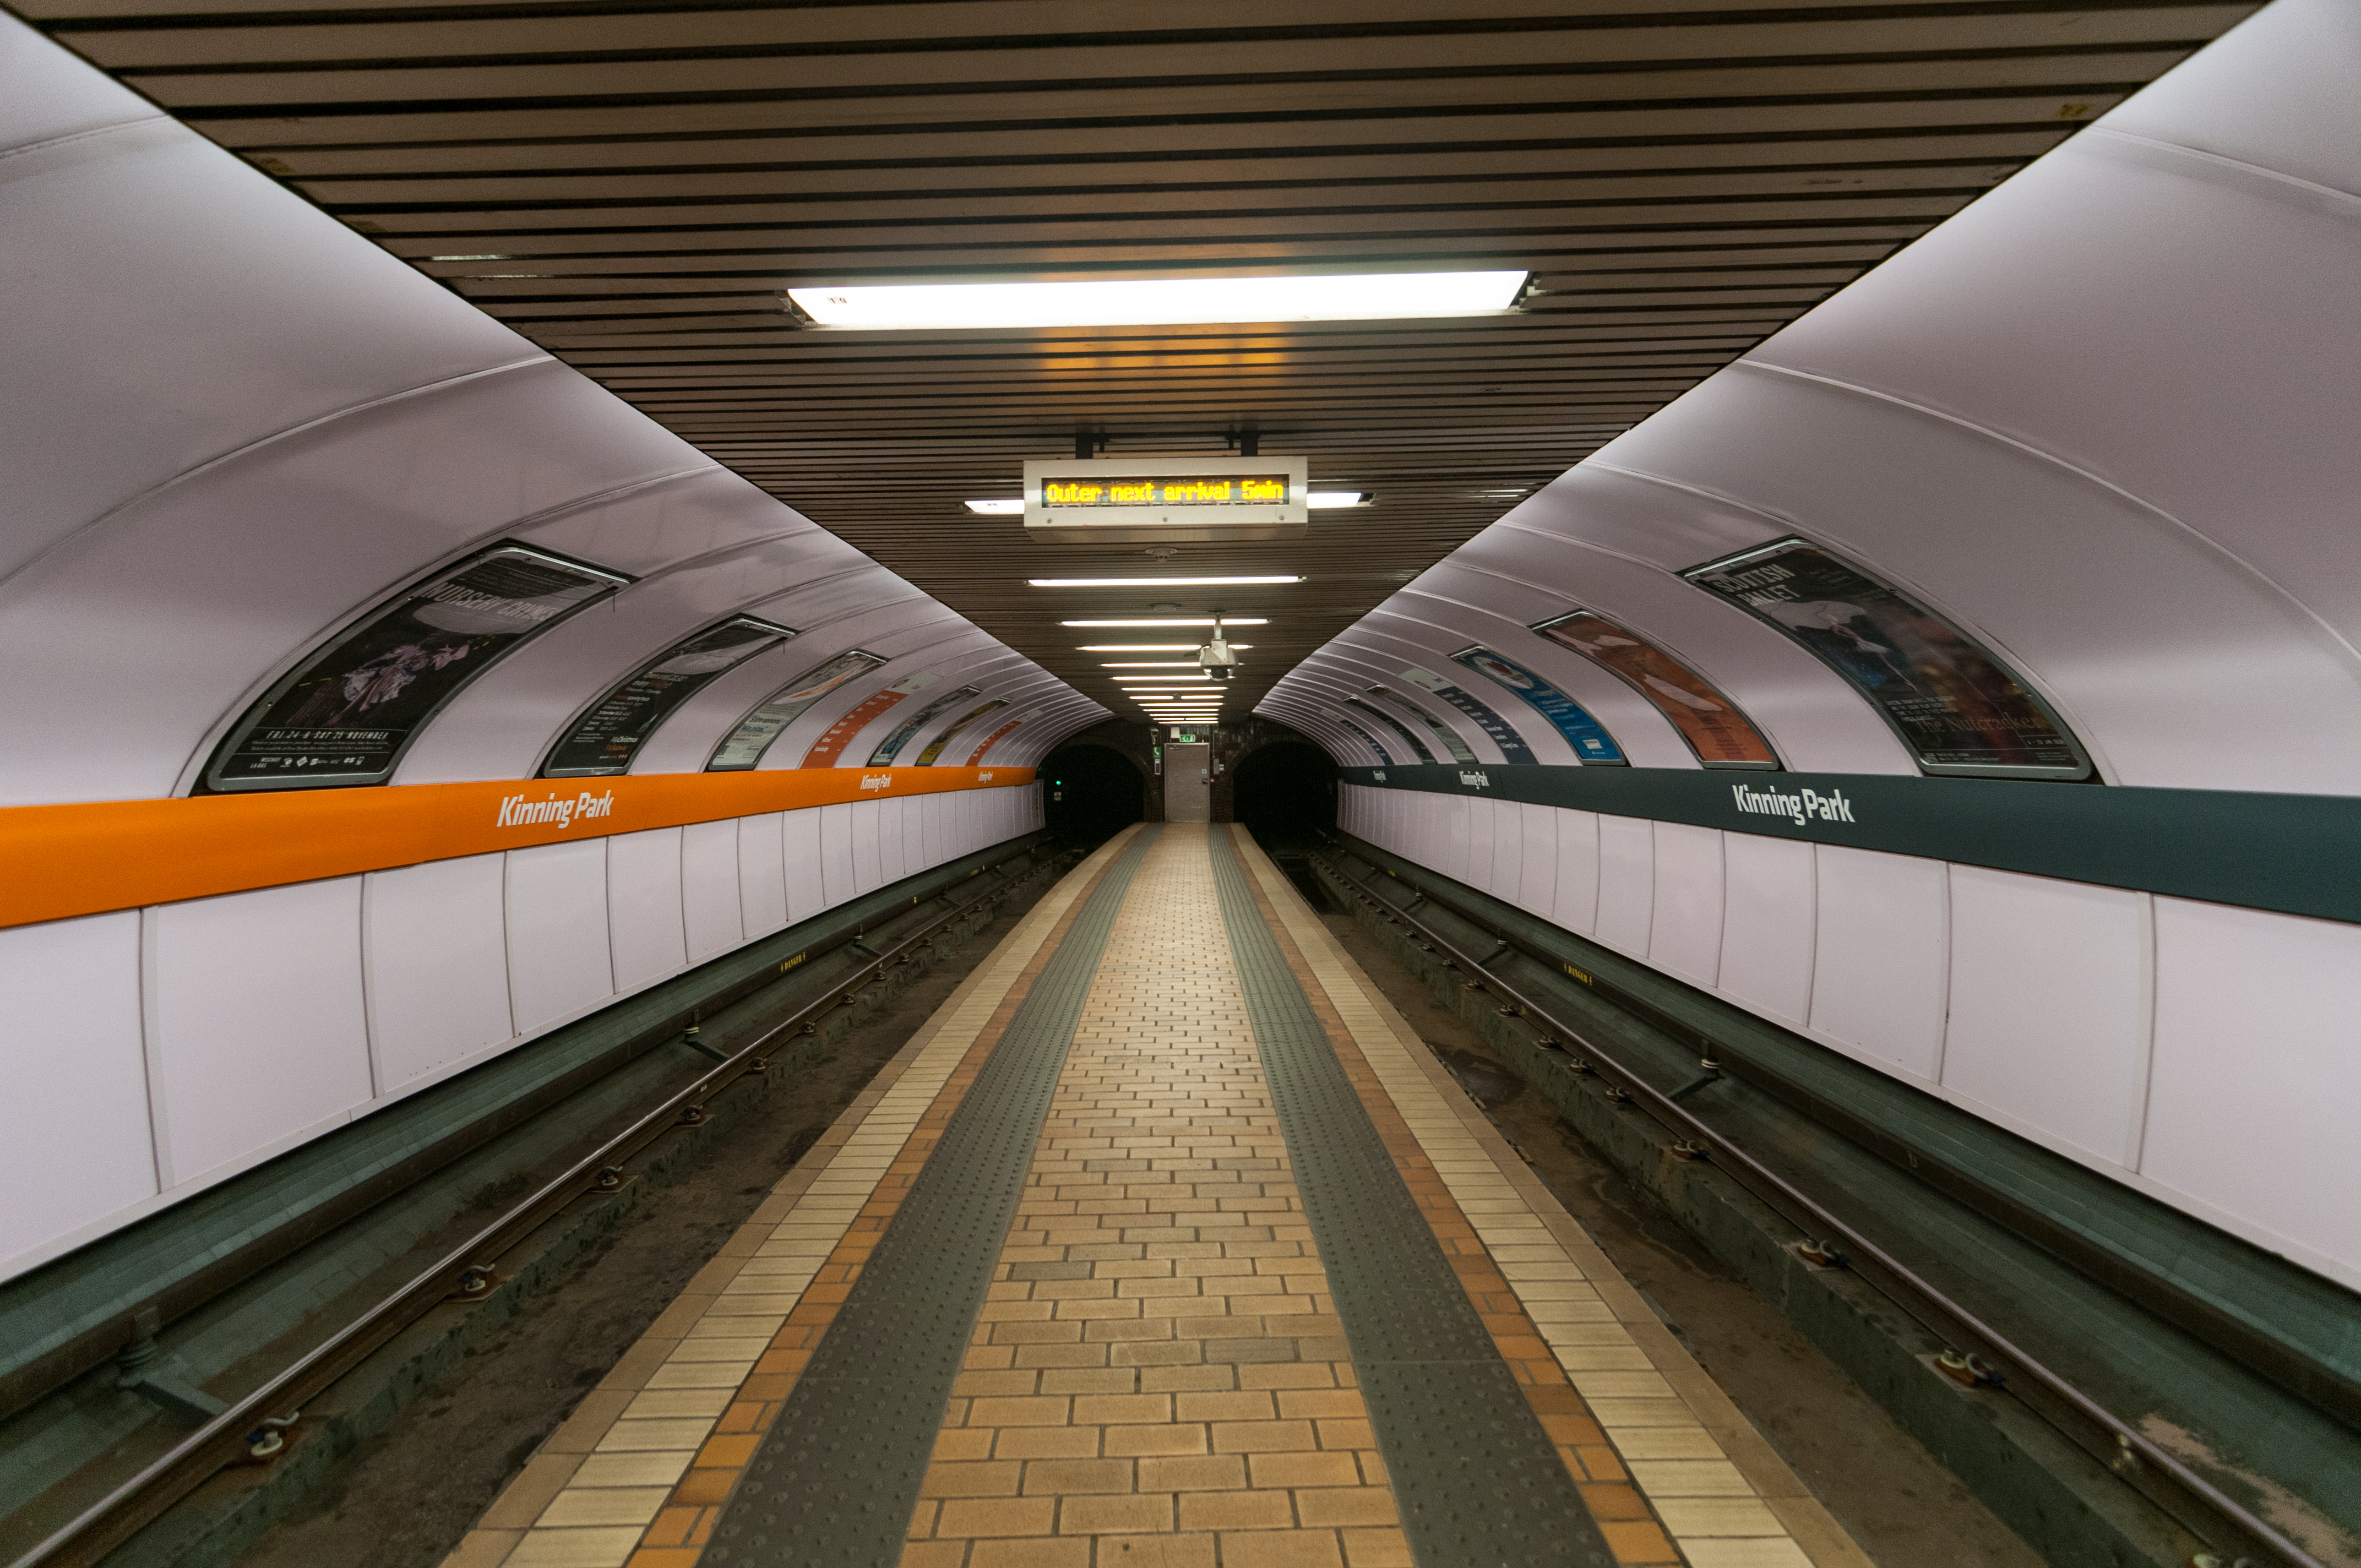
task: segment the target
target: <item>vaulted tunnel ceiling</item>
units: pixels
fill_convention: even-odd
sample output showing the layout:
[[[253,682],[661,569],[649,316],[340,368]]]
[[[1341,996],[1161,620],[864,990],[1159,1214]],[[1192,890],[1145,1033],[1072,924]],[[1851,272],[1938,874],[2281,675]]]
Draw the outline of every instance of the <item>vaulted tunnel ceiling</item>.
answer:
[[[1534,0],[955,0],[896,5],[269,4],[231,13],[166,0],[37,0],[23,11],[65,43],[1122,714],[1136,714],[1078,644],[1155,638],[1060,629],[1060,619],[1146,615],[1154,602],[1264,617],[1228,709],[1240,717],[1289,666],[1524,496],[1930,227],[2255,8],[2247,4],[1765,4],[1719,10]],[[897,333],[812,330],[784,308],[780,291],[803,283],[1450,268],[1530,268],[1538,286],[1521,313],[1496,318],[1268,326]],[[1035,544],[1016,518],[970,516],[966,498],[1016,495],[1022,459],[1071,454],[1078,426],[1103,433],[1109,453],[1220,452],[1250,428],[1267,453],[1308,454],[1315,487],[1371,490],[1374,507],[1317,514],[1299,543],[1182,546],[1170,574],[1304,573],[1302,586],[1212,590],[1034,590],[1024,577],[1165,572],[1138,547]]]

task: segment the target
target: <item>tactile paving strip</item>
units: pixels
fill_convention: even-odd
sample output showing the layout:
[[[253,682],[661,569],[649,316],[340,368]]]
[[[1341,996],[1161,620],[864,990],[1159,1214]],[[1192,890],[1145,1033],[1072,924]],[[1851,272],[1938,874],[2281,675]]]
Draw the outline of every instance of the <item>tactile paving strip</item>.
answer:
[[[1138,835],[1096,888],[1008,1023],[754,1455],[713,1532],[703,1561],[751,1568],[889,1568],[898,1562],[940,1425],[1019,1199],[1075,1029],[1119,908],[1156,830]]]
[[[1413,1555],[1428,1568],[1610,1568],[1615,1561],[1569,1475],[1401,1178],[1311,1004],[1260,914],[1227,838],[1216,834],[1210,842],[1218,897],[1280,1128]]]

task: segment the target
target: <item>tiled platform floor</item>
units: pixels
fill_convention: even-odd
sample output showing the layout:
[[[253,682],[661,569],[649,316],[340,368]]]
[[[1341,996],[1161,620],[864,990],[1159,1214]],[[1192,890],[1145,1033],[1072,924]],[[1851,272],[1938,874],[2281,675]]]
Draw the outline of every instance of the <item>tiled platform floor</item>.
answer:
[[[1168,825],[1134,880],[1094,981],[909,1532],[907,1568],[1373,1568],[1411,1562],[1270,1106],[1215,898],[1205,828]],[[1483,1120],[1265,858],[1240,833],[1235,839],[1279,939],[1391,1151],[1622,1562],[1712,1568],[1866,1568],[1867,1561]],[[1120,839],[1102,850],[1022,922],[510,1487],[445,1568],[687,1568],[766,1422],[973,1071]]]

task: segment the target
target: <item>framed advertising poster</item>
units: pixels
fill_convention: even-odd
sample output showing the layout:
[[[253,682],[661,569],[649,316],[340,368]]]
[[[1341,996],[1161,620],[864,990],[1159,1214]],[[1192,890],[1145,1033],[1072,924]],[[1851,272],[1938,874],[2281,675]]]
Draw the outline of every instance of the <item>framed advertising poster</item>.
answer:
[[[810,748],[799,766],[806,768],[834,767],[844,749],[878,717],[917,693],[939,683],[941,676],[933,671],[921,671],[892,683],[867,696],[851,709],[839,715]]]
[[[953,720],[922,750],[914,765],[934,766],[950,741],[977,720],[1007,706],[1006,699],[994,699],[979,706]]]
[[[1389,731],[1400,736],[1421,763],[1433,763],[1435,757],[1402,720],[1358,696],[1349,696],[1343,699],[1346,705],[1378,720]]]
[[[214,793],[379,784],[390,779],[401,754],[422,729],[462,687],[522,642],[631,582],[630,577],[513,543],[487,550],[387,601],[339,633],[279,681],[225,735],[208,764],[200,787]]]
[[[1736,707],[1696,673],[1651,642],[1590,611],[1578,611],[1534,625],[1535,632],[1596,663],[1628,684],[1664,716],[1706,768],[1777,769],[1780,765],[1774,750]]]
[[[1810,652],[1862,694],[1912,751],[1922,771],[1927,773],[2081,779],[2092,770],[2080,744],[2045,704],[1973,639],[1905,595],[1817,545],[1792,537],[1687,570],[1683,576],[1755,615]]]
[[[605,694],[579,717],[553,749],[540,773],[548,777],[619,774],[626,772],[641,745],[682,703],[721,674],[796,635],[794,630],[746,617],[735,617],[683,639]]]
[[[966,685],[955,689],[929,702],[890,732],[870,756],[867,765],[875,767],[891,765],[900,751],[925,725],[958,703],[980,695],[980,687]]]
[[[1343,727],[1367,745],[1378,758],[1380,764],[1391,766],[1393,758],[1371,732],[1338,709],[1329,706],[1322,709],[1324,716]]]
[[[1040,716],[1042,709],[1037,707],[1027,710],[1019,716],[1002,724],[977,744],[967,759],[967,766],[976,766],[998,741],[1024,724]]]
[[[1457,731],[1421,705],[1399,693],[1382,685],[1374,685],[1368,688],[1370,695],[1394,703],[1409,712],[1430,731],[1453,760],[1465,763],[1474,763],[1478,760]]]
[[[1508,687],[1548,719],[1573,749],[1576,757],[1584,765],[1624,765],[1628,762],[1608,730],[1586,709],[1537,674],[1481,645],[1472,645],[1451,655],[1453,660]],[[1532,761],[1529,751],[1525,758],[1510,760]]]
[[[1509,763],[1532,764],[1538,759],[1513,727],[1497,710],[1444,675],[1413,665],[1401,671],[1404,678],[1435,695],[1476,721],[1481,730],[1501,749],[1505,759]]]
[[[813,667],[750,712],[717,747],[705,771],[745,771],[755,767],[769,746],[797,718],[825,696],[851,680],[889,662],[866,651],[850,650]]]

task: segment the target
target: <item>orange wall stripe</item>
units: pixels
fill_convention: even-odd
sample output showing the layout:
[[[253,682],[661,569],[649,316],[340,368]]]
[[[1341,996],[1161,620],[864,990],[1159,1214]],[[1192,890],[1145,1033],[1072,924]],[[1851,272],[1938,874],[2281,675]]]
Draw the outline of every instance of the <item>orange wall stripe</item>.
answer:
[[[1032,768],[907,767],[872,769],[783,770],[301,791],[0,808],[0,927],[268,887],[481,853],[857,800],[1031,784]]]

